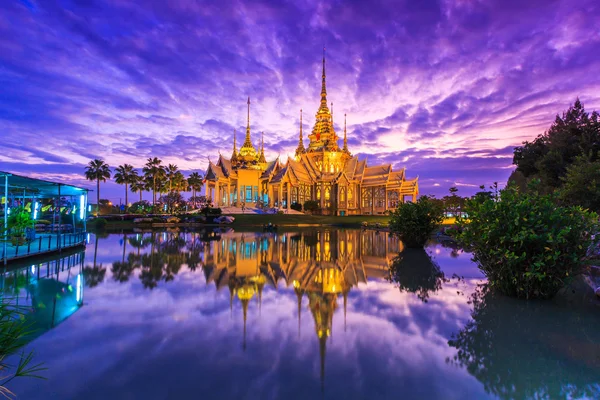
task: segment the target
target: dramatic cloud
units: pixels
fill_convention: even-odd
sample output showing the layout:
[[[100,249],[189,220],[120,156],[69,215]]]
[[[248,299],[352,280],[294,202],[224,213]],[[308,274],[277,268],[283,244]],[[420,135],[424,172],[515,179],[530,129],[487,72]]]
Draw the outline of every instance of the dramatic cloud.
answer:
[[[300,109],[304,109],[304,132],[310,132],[319,100],[322,46],[327,48],[328,99],[334,103],[334,118],[339,135],[343,132],[343,114],[347,114],[350,151],[370,160],[392,163],[395,168],[407,167],[408,177],[419,175],[422,193],[444,194],[451,185],[463,186],[465,195],[481,184],[504,183],[511,171],[512,147],[545,131],[555,117],[579,97],[588,109],[600,109],[600,30],[597,20],[600,6],[596,0],[582,0],[574,8],[571,1],[489,1],[467,0],[304,2],[256,1],[250,3],[238,1],[114,1],[24,0],[1,2],[0,13],[0,167],[16,173],[47,174],[76,183],[83,183],[77,174],[91,158],[101,157],[114,166],[127,161],[140,167],[148,156],[157,156],[187,171],[205,170],[208,159],[230,154],[234,128],[242,141],[246,122],[246,99],[250,95],[252,139],[257,146],[264,130],[267,159],[292,154],[297,143]],[[103,192],[114,200],[121,194],[113,183]]]

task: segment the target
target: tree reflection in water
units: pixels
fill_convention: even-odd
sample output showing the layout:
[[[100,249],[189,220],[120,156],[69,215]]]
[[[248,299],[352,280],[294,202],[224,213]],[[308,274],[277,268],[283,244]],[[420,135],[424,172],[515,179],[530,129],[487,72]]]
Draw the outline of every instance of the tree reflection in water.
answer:
[[[440,290],[445,279],[444,275],[439,266],[424,249],[409,249],[407,248],[394,259],[390,269],[389,281],[397,284],[401,292],[415,293],[421,301],[427,302],[430,294]]]
[[[528,302],[496,295],[485,285],[478,288],[472,297],[473,310],[472,319],[448,344],[458,350],[454,358],[447,361],[466,369],[483,384],[487,392],[504,399],[557,398],[600,398],[600,318],[596,310],[561,308],[550,302]]]

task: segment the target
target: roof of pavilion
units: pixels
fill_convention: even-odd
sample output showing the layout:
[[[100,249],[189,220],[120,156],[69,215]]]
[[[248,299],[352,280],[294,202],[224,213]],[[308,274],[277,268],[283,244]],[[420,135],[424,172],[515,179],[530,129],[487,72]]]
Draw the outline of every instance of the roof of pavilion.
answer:
[[[40,197],[47,196],[53,197],[58,196],[60,191],[60,196],[76,196],[86,193],[88,189],[59,182],[56,182],[23,176],[4,171],[0,171],[0,192],[3,196],[4,191],[2,187],[5,183],[4,178],[8,176],[8,187],[9,193],[17,193],[22,194],[24,190],[28,194],[35,194]]]

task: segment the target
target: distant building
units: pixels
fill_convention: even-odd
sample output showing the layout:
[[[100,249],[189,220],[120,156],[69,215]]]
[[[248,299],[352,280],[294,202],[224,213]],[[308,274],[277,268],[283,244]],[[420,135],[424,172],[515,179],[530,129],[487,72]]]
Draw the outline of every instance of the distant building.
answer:
[[[238,153],[235,134],[232,154],[230,160],[220,155],[216,164],[209,162],[205,177],[207,197],[217,206],[275,207],[289,209],[292,203],[304,204],[308,200],[318,201],[324,213],[340,215],[359,214],[383,214],[386,210],[393,209],[409,195],[414,202],[418,194],[418,178],[406,179],[405,170],[393,171],[391,164],[368,166],[366,160],[361,161],[350,153],[348,147],[345,120],[342,149],[338,144],[340,140],[334,129],[332,113],[327,104],[325,61],[323,57],[322,87],[320,105],[316,115],[316,122],[310,135],[308,147],[304,146],[301,110],[299,142],[293,159],[289,158],[284,165],[277,159],[268,163],[265,158],[263,138],[259,151],[252,145],[250,126],[250,99],[248,99],[248,113],[246,133],[244,142]]]

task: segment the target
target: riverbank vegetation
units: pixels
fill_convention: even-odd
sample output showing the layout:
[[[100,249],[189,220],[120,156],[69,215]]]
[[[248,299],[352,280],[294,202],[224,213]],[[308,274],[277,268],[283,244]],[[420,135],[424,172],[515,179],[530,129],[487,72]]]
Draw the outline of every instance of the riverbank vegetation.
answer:
[[[444,211],[439,203],[432,201],[428,196],[422,196],[416,202],[400,203],[396,209],[392,211],[389,224],[390,230],[398,235],[401,239],[406,247],[411,248],[423,248],[433,233],[437,230],[444,220]]]
[[[468,201],[465,208],[469,218],[459,220],[458,239],[473,251],[473,259],[486,276],[491,287],[506,295],[527,298],[548,298],[554,296],[567,281],[581,272],[586,262],[587,252],[593,241],[593,233],[598,231],[597,215],[578,206],[565,206],[557,205],[557,194],[544,194],[535,188],[535,180],[526,192],[520,192],[514,183],[501,191],[498,199],[489,199],[482,201],[476,199]]]

